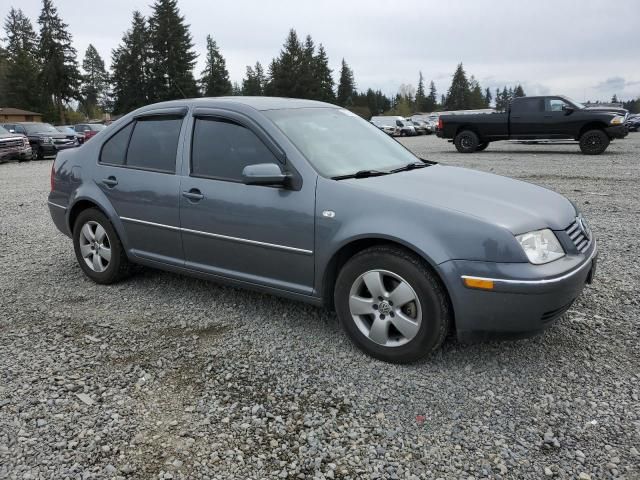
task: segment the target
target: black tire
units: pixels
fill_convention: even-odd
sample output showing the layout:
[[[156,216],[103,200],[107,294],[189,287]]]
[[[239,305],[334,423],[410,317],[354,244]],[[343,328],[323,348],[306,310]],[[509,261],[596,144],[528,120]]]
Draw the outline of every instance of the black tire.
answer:
[[[132,266],[129,261],[119,238],[111,223],[105,215],[99,210],[95,208],[90,208],[81,212],[76,219],[73,230],[73,241],[76,258],[85,275],[98,284],[110,284],[115,283],[125,278],[131,274],[132,270]],[[89,267],[82,254],[80,242],[82,233],[81,230],[88,222],[92,222],[102,227],[106,232],[106,236],[111,253],[109,261],[104,271],[96,271]]]
[[[44,154],[42,148],[38,146],[35,150],[35,158],[39,160],[45,159],[44,158]]]
[[[579,140],[580,148],[581,152],[586,155],[597,155],[601,154],[606,150],[610,143],[610,139],[603,130],[595,129],[594,130],[590,130],[583,133]]]
[[[389,246],[377,246],[365,250],[357,254],[346,263],[339,273],[334,290],[334,299],[337,315],[346,333],[356,346],[374,358],[393,363],[409,363],[414,362],[431,354],[441,346],[447,335],[452,317],[447,295],[441,283],[420,258],[401,249]],[[397,346],[386,346],[374,341],[364,333],[351,312],[350,305],[350,298],[352,290],[363,275],[374,270],[381,270],[398,276],[411,287],[419,302],[414,305],[415,320],[418,324],[417,312],[421,312],[416,334],[405,343]],[[392,324],[386,329],[391,340],[391,332],[402,335],[391,319],[394,315],[388,312],[387,325]],[[373,306],[381,319],[386,318],[381,314],[382,308],[382,301],[379,305]],[[373,325],[374,315],[363,314],[362,316]],[[392,298],[394,288],[392,284],[387,291],[392,293],[388,298]],[[375,298],[371,295],[371,300],[375,302]],[[397,316],[398,309],[396,305],[395,310]]]
[[[464,130],[457,134],[454,140],[455,148],[461,153],[472,153],[476,151],[480,143],[480,141],[476,133],[470,130]]]
[[[489,142],[483,142],[479,144],[476,150],[479,151],[483,151],[489,146]]]

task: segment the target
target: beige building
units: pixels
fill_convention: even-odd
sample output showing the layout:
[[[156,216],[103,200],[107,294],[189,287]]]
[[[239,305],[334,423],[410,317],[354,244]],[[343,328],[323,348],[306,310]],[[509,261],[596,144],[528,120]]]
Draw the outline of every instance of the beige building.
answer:
[[[40,113],[32,112],[15,108],[5,107],[0,107],[0,123],[23,122],[42,122],[42,114]]]

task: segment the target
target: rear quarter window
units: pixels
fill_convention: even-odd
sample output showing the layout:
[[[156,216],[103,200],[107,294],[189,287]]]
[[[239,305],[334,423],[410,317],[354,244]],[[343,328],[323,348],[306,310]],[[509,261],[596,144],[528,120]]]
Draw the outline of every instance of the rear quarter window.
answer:
[[[131,123],[119,131],[104,143],[100,157],[100,162],[103,163],[113,165],[124,165],[125,163],[127,147],[134,124]]]

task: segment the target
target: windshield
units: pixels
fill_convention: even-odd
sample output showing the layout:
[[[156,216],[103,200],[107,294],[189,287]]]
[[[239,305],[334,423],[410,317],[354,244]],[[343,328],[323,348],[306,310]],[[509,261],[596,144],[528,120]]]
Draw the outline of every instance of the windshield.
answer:
[[[0,127],[0,135],[6,135],[10,134],[10,132],[1,126]]]
[[[69,127],[63,126],[57,126],[59,127],[55,127],[59,132],[70,135],[71,134],[75,134],[75,131]]]
[[[38,123],[34,124],[23,124],[23,126],[27,132],[27,133],[31,134],[40,133],[59,133],[52,125],[44,123]]]
[[[585,105],[581,104],[582,103],[576,101],[569,97],[564,96],[566,97],[562,97],[570,103],[577,107],[579,109],[584,109],[585,107]]]
[[[104,130],[106,127],[104,125],[100,124],[92,124],[88,126],[90,130],[98,132]]]
[[[386,171],[419,161],[416,157],[401,145],[370,123],[347,110],[334,108],[302,108],[265,111],[265,115],[271,119],[302,153],[320,174],[329,177],[353,174],[361,170],[371,170]]]

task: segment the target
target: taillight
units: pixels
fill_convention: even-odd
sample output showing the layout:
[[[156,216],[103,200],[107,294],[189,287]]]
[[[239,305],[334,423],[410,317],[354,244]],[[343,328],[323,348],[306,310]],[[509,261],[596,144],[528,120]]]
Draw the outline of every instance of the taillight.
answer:
[[[443,122],[441,117],[438,118],[438,123],[437,128],[440,130],[444,129],[443,128]]]
[[[55,159],[54,161],[51,168],[50,177],[50,191],[54,192],[55,182]]]

